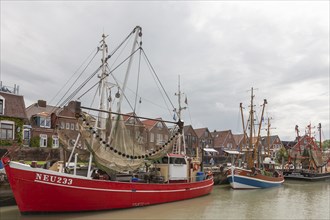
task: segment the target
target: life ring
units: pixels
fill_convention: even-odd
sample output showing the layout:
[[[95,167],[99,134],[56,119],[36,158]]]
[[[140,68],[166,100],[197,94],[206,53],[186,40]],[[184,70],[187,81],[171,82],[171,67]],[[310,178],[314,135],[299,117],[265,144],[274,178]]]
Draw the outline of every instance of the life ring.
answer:
[[[199,166],[196,162],[193,166],[193,170],[196,171],[199,169]]]

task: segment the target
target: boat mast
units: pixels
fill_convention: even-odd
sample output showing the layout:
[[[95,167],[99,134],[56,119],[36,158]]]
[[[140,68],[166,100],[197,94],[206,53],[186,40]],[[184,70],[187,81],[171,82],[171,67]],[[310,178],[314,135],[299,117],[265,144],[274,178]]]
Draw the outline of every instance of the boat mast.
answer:
[[[180,85],[180,74],[178,77],[178,93],[175,93],[176,96],[178,96],[178,109],[174,109],[174,110],[178,116],[179,121],[181,121],[181,111],[186,109],[188,107],[182,107],[181,104],[181,97],[184,93],[181,92]],[[177,153],[181,154],[181,138],[183,142],[183,151],[185,156],[186,154],[185,142],[184,133],[184,129],[182,129],[182,131],[179,135],[177,149]]]
[[[247,145],[246,144],[246,130],[244,120],[243,112],[243,108],[242,103],[240,103],[240,107],[241,115],[243,130],[243,146]],[[242,148],[240,144],[240,153],[242,150]]]
[[[130,56],[127,69],[126,72],[123,85],[121,90],[122,94],[119,99],[118,106],[118,113],[121,113],[121,104],[124,97],[125,91],[127,86],[127,82],[129,75],[133,59],[133,56]],[[137,43],[138,37],[141,37],[142,35],[142,29],[140,26],[136,26],[133,31],[134,34],[135,32],[135,36],[131,52],[132,55],[136,49],[136,48],[138,44]],[[141,44],[141,40],[140,42],[139,46]]]
[[[322,146],[321,133],[321,124],[320,122],[318,127],[319,133],[319,138],[320,144],[319,145],[322,152]]]
[[[270,122],[270,118],[268,118],[267,133],[267,138],[268,152],[267,151],[269,158],[270,156],[270,126],[271,126]]]
[[[250,134],[249,141],[248,156],[248,168],[250,168],[254,167],[254,163],[252,155],[250,155],[250,150],[253,149],[253,142],[252,144],[253,134],[254,121],[253,112],[254,114],[253,105],[253,97],[254,99],[253,90],[253,86],[251,89],[251,97],[250,110],[249,115],[250,113]]]
[[[102,110],[109,110],[109,103],[107,100],[107,80],[108,76],[107,71],[106,72],[107,67],[108,47],[105,41],[106,37],[109,37],[104,34],[102,36],[101,45],[98,50],[102,50],[102,71],[101,75],[99,75],[100,80],[99,87],[99,92],[100,98],[99,109]],[[104,111],[99,111],[97,121],[97,125],[100,131],[100,136],[101,136],[104,141],[106,137],[106,121],[108,117],[108,113],[102,112]]]
[[[120,95],[118,90],[118,93],[116,95],[118,94],[119,99],[117,103],[117,113],[122,113],[121,112],[121,108],[122,100],[123,100],[127,84],[128,78],[133,60],[133,56],[130,56],[128,63],[124,80],[123,85],[121,89],[121,95]],[[135,36],[132,47],[131,54],[133,54],[136,49],[138,40],[138,37],[142,37],[142,29],[140,26],[136,26],[133,31],[134,34],[135,32]],[[114,120],[113,127],[111,130],[109,138],[111,141],[114,134],[115,128],[116,128],[118,124],[117,123],[118,120]],[[140,41],[139,45],[141,45],[143,43]],[[119,114],[118,115],[119,118]]]
[[[260,134],[262,122],[264,113],[265,105],[267,104],[267,100],[265,98],[264,101],[262,110],[262,114],[260,120],[258,131],[257,139],[255,144],[254,147],[254,159],[253,157],[254,161],[257,154],[256,153],[257,147],[258,149],[258,164],[257,164],[259,168],[260,163],[259,158],[259,152],[260,154],[259,148],[259,144]]]

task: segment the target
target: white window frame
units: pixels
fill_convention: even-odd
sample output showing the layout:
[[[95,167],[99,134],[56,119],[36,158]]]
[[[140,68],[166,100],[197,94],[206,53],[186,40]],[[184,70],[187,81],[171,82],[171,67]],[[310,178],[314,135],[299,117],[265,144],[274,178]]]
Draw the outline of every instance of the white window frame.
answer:
[[[154,142],[154,133],[150,133],[150,142]]]
[[[163,140],[163,134],[159,134],[158,132],[157,137],[157,143],[161,143]]]
[[[65,129],[65,122],[61,121],[63,122],[60,122],[60,127],[61,129]]]
[[[47,138],[48,138],[46,134],[40,134],[40,144],[39,142],[40,146],[41,147],[47,147]]]
[[[73,123],[69,124],[71,125],[71,130],[75,130],[75,124]]]
[[[70,130],[70,123],[66,122],[66,130]]]
[[[162,129],[163,128],[163,124],[160,122],[157,123],[157,128]]]
[[[52,148],[58,148],[59,146],[59,139],[57,135],[53,135],[52,138]]]
[[[6,139],[8,138],[4,139],[2,138],[0,139],[7,140],[14,140],[15,138],[15,122],[7,120],[4,120],[0,121],[0,130],[1,128],[0,133],[2,130],[2,124],[12,125],[12,138],[10,139]],[[1,138],[1,133],[0,136]]]
[[[50,117],[45,117],[41,116],[39,117],[40,123],[40,127],[49,128],[51,127],[51,121]],[[41,123],[42,121],[43,119],[43,123]]]

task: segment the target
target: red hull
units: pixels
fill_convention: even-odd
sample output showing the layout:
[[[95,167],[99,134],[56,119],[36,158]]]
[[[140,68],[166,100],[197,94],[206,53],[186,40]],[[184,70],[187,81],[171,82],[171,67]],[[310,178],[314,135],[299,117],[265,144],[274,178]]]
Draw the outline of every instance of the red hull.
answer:
[[[81,211],[103,210],[135,207],[183,200],[205,195],[211,193],[213,186],[213,178],[198,182],[186,183],[177,183],[163,184],[147,183],[123,182],[99,180],[94,180],[83,177],[60,173],[48,170],[40,169],[9,161],[7,157],[3,161],[8,178],[18,206],[21,212],[58,212]]]

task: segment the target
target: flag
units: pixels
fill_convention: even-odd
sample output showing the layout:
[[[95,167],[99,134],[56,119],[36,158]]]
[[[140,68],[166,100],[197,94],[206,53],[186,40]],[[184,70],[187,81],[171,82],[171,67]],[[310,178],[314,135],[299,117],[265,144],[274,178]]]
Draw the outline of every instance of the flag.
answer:
[[[176,120],[176,114],[174,112],[173,119],[175,122]]]
[[[187,104],[188,106],[187,97],[186,95],[185,100],[185,104]]]

